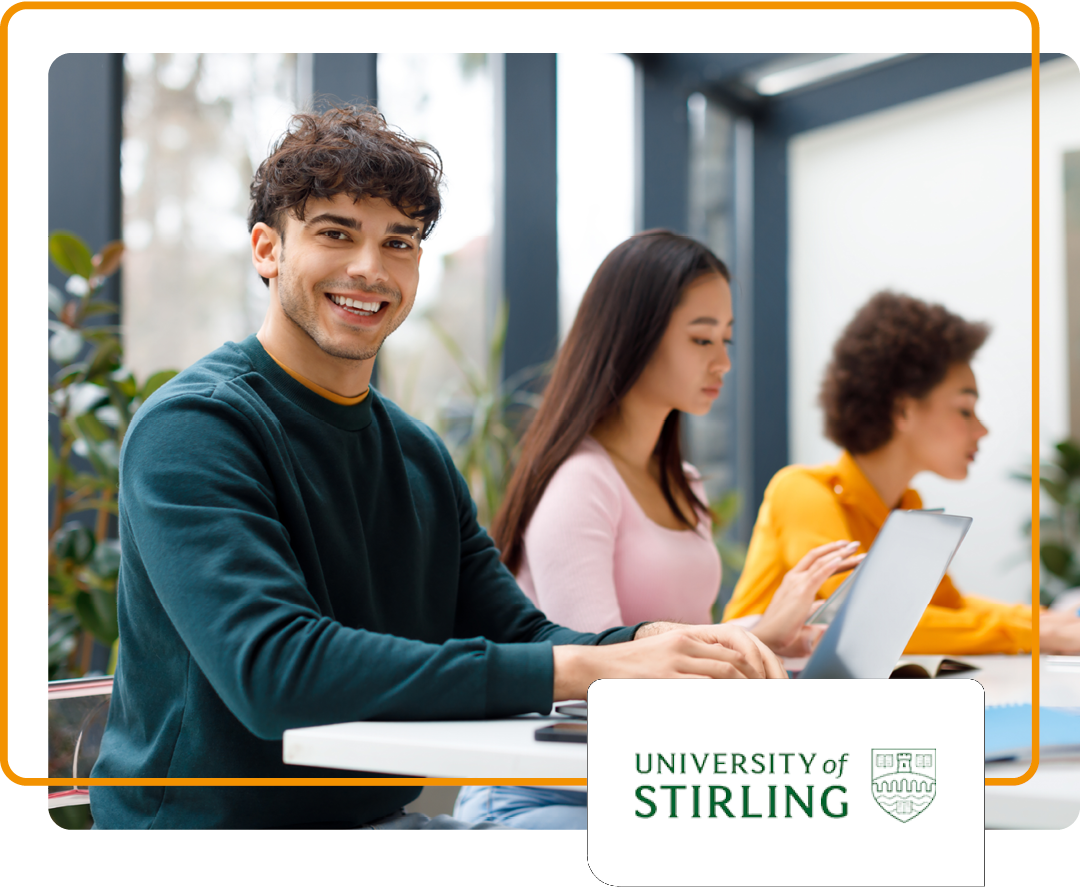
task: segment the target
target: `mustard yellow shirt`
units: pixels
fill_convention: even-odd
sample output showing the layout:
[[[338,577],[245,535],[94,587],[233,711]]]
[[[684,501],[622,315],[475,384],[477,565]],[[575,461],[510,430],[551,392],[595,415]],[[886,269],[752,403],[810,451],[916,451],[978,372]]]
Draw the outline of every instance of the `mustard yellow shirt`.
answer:
[[[867,551],[891,511],[845,450],[837,463],[813,467],[788,466],[775,475],[766,489],[749,546],[745,567],[724,613],[724,620],[763,612],[786,574],[810,549],[838,539],[859,540],[861,553]],[[966,655],[1029,652],[1032,642],[1030,606],[1019,604],[1008,604],[959,593],[947,574],[942,580],[908,644],[905,653]],[[905,490],[898,508],[922,509],[922,500],[913,489]],[[844,579],[844,575],[828,579],[818,592],[818,598],[827,598]]]

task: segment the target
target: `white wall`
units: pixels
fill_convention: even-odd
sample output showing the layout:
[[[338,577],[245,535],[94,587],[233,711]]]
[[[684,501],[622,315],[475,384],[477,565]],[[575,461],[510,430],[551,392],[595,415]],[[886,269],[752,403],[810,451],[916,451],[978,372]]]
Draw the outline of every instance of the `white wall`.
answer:
[[[790,266],[791,329],[790,398],[791,458],[798,464],[833,460],[839,450],[824,438],[817,392],[834,340],[859,306],[878,289],[890,288],[942,304],[970,319],[989,321],[994,330],[973,364],[981,392],[979,411],[990,430],[966,482],[950,482],[924,473],[913,482],[927,504],[976,518],[951,573],[962,590],[1013,601],[1029,600],[1030,564],[1019,527],[1030,515],[1030,490],[1008,475],[1029,463],[1032,443],[1030,72],[1024,70],[804,134],[792,140],[789,156],[791,241]],[[1041,66],[1040,438],[1043,449],[1067,433],[1062,152],[1080,148],[1080,71],[1067,57]]]

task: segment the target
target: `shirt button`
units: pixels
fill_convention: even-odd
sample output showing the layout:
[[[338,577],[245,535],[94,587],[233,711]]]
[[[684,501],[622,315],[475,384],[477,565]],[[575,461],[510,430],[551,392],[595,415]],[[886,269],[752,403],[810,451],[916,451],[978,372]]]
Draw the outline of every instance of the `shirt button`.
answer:
[[[834,486],[834,491],[836,494],[840,494],[844,491],[841,485],[838,484]]]

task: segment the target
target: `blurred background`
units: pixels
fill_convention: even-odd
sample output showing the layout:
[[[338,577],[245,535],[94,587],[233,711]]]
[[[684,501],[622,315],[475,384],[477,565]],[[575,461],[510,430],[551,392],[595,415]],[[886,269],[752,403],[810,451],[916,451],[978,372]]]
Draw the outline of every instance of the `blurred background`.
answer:
[[[187,365],[228,339],[239,339],[258,329],[267,292],[250,267],[245,221],[249,178],[296,108],[369,101],[409,135],[431,141],[443,155],[447,172],[444,216],[427,244],[415,318],[389,340],[378,362],[379,386],[408,409],[437,425],[469,405],[458,365],[462,360],[486,370],[501,300],[509,310],[500,381],[550,360],[595,267],[610,248],[635,231],[663,225],[702,239],[732,266],[737,284],[735,369],[711,415],[688,423],[689,458],[705,472],[711,496],[738,490],[743,504],[731,538],[746,541],[765,483],[785,463],[831,460],[837,450],[823,438],[816,392],[832,341],[858,305],[883,286],[899,289],[993,324],[994,333],[977,360],[983,412],[992,432],[966,485],[919,478],[924,499],[979,517],[955,567],[962,587],[1003,598],[1022,600],[1028,575],[1022,563],[1002,570],[1001,557],[1019,549],[1027,494],[1007,476],[1030,459],[1030,59],[1017,55],[744,55],[72,54],[57,59],[50,72],[49,228],[74,231],[94,250],[116,238],[127,244],[122,270],[104,291],[119,307],[126,364],[139,376]],[[1048,444],[1066,436],[1080,416],[1070,401],[1069,296],[1080,301],[1077,249],[1080,127],[1080,76],[1070,58],[1047,56],[1041,72],[1042,430]],[[440,344],[439,330],[461,348],[455,356]],[[52,282],[62,289],[68,278],[53,267]]]
[[[1026,54],[249,54],[69,54],[56,59],[49,76],[49,228],[76,234],[87,254],[67,241],[50,242],[50,678],[109,672],[115,627],[115,460],[127,417],[158,383],[227,340],[240,340],[259,328],[268,293],[250,266],[246,220],[250,177],[296,110],[342,103],[375,103],[391,123],[439,148],[446,166],[445,213],[427,243],[413,318],[389,339],[377,361],[377,387],[445,436],[487,520],[499,502],[516,441],[591,275],[608,250],[637,230],[664,226],[697,237],[726,259],[734,274],[736,329],[732,371],[711,413],[686,423],[686,447],[722,517],[717,538],[726,564],[721,604],[731,592],[765,485],[782,465],[832,460],[839,451],[823,437],[817,391],[833,340],[858,307],[880,288],[899,289],[994,327],[975,363],[983,418],[991,431],[965,484],[922,476],[915,481],[926,503],[977,519],[952,568],[960,589],[1009,601],[1029,601],[1031,496],[1022,476],[1032,459],[1046,459],[1043,598],[1080,583],[1080,452],[1061,442],[1080,434],[1080,73],[1069,57],[1044,55],[1040,83],[1040,453],[1032,453],[1031,72]],[[84,319],[71,308],[90,288],[98,307]],[[98,250],[118,239],[126,246],[118,266]]]

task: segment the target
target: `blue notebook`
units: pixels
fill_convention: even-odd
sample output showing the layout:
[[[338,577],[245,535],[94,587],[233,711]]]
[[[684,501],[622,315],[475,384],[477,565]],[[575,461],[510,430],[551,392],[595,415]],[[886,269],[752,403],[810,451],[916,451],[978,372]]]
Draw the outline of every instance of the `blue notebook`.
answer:
[[[985,709],[985,762],[1031,759],[1031,704],[1002,706],[990,706]],[[1080,710],[1040,707],[1040,757],[1073,756],[1080,757]]]

